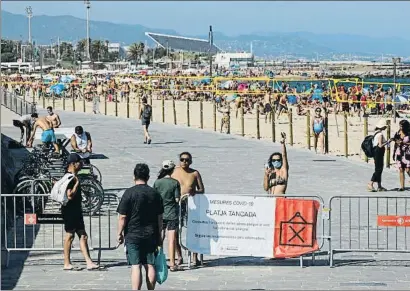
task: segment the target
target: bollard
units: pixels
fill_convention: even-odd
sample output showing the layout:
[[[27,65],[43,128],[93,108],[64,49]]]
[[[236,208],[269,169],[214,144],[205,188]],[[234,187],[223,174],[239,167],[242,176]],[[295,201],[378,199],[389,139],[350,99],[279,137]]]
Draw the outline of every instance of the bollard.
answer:
[[[256,107],[256,137],[259,141],[260,137],[260,127],[259,112],[259,104],[257,104]]]
[[[129,96],[127,93],[127,118],[129,118],[130,114],[130,107],[129,100]]]
[[[329,152],[329,136],[328,131],[329,133],[328,128],[328,112],[326,108],[325,111],[325,118],[324,120],[325,134],[324,140],[325,144],[325,153],[328,154]]]
[[[293,146],[294,142],[293,129],[293,115],[291,107],[289,110],[289,115],[288,113],[289,119],[289,127],[290,137],[289,141],[291,146]]]
[[[114,99],[113,99],[115,103],[115,116],[118,117],[118,102],[117,97],[116,95]]]
[[[52,108],[55,109],[55,96],[56,95],[52,94]]]
[[[63,101],[62,99],[63,102],[62,107],[63,105],[63,110],[65,110],[65,98],[66,100],[65,96],[62,97]]]
[[[190,127],[190,105],[189,100],[187,100],[186,105],[187,122],[187,126]]]
[[[104,110],[104,114],[107,115],[107,96],[108,98],[107,94],[105,94],[104,103],[105,107]]]
[[[311,148],[311,121],[310,110],[307,111],[306,120],[306,126],[307,142],[307,147],[309,151]]]
[[[272,134],[272,142],[276,142],[276,118],[274,109],[272,108],[271,120]]]
[[[177,125],[177,121],[176,110],[175,98],[172,99],[173,115],[174,125]]]
[[[162,122],[165,123],[165,98],[166,97],[162,96]]]
[[[217,129],[217,108],[215,100],[213,102],[213,126],[215,133]]]
[[[200,128],[203,129],[203,100],[200,100]]]
[[[390,163],[391,153],[390,144],[387,145],[386,154],[386,167],[389,168],[390,168]],[[391,138],[391,122],[390,120],[386,120],[387,130],[387,136],[386,138],[388,142]]]
[[[368,118],[366,115],[364,118],[364,138],[366,138],[368,134]],[[364,159],[367,164],[368,162],[368,158],[365,154],[364,157],[365,155]]]
[[[85,114],[86,110],[86,99],[84,95],[83,97],[83,111]]]
[[[241,107],[241,113],[240,111],[241,115],[241,134],[244,138],[245,135],[244,122],[244,109],[242,105]]]
[[[152,96],[150,96],[149,100],[149,104],[151,107],[152,110]],[[151,114],[151,121],[153,121],[153,114]]]
[[[75,101],[74,94],[72,94],[72,100],[73,110],[75,113]]]
[[[347,118],[348,118],[347,112],[345,112],[344,115],[344,145],[345,153],[345,157],[348,158],[348,122]]]

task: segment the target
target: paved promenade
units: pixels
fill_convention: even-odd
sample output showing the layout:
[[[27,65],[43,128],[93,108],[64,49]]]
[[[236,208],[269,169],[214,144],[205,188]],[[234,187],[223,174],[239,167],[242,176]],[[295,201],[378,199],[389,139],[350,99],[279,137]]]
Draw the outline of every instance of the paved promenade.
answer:
[[[262,183],[264,164],[271,153],[280,149],[279,145],[264,141],[260,141],[209,132],[202,130],[154,123],[151,127],[153,141],[152,145],[144,145],[141,126],[139,121],[96,115],[68,112],[58,112],[61,116],[63,127],[71,127],[81,125],[92,134],[95,152],[103,154],[109,158],[92,161],[102,171],[104,188],[119,188],[131,186],[133,168],[137,162],[146,162],[152,169],[150,184],[153,183],[162,160],[169,159],[178,160],[178,154],[183,151],[190,151],[193,156],[193,167],[201,172],[207,193],[226,194],[263,194]],[[343,259],[350,260],[348,264],[332,269],[326,266],[325,260],[318,260],[317,265],[302,269],[298,265],[298,260],[268,261],[257,258],[215,258],[205,257],[206,263],[203,268],[170,274],[167,282],[157,289],[236,289],[243,290],[286,289],[290,290],[309,289],[356,289],[365,290],[408,289],[410,285],[409,273],[406,267],[410,263],[405,261],[385,262],[386,257],[394,258],[398,256],[354,255],[342,254]],[[16,275],[19,261],[11,262],[10,268],[2,271],[2,289],[73,289],[130,289],[130,270],[125,264],[123,249],[103,253],[103,263],[110,267],[105,272],[62,272],[62,254],[53,254],[47,257],[40,255],[30,256],[26,261],[20,275]],[[288,193],[303,195],[320,195],[327,201],[332,195],[367,195],[366,184],[370,178],[373,170],[371,165],[340,158],[320,156],[308,151],[289,148],[290,174]],[[390,189],[398,186],[398,175],[392,171],[384,171],[385,187]],[[2,127],[2,133],[15,138],[19,136],[19,130],[10,126],[10,122]],[[393,197],[398,192],[386,192]]]

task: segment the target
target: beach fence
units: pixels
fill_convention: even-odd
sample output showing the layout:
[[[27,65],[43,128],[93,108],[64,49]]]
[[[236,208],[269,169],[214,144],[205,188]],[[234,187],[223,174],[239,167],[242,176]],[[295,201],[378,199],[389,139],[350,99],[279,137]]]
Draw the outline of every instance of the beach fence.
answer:
[[[364,117],[360,114],[343,113],[338,114],[321,111],[324,119],[324,137],[316,135],[313,131],[312,122],[315,118],[314,107],[300,115],[296,107],[290,106],[289,110],[280,115],[274,113],[273,107],[270,111],[256,104],[252,109],[243,106],[244,102],[241,98],[241,94],[260,95],[269,93],[272,88],[279,88],[285,83],[298,87],[299,92],[315,84],[319,86],[323,83],[336,90],[331,99],[337,102],[347,102],[340,99],[338,89],[339,85],[354,86],[359,85],[363,88],[371,85],[373,82],[363,82],[358,79],[350,80],[335,79],[319,80],[311,80],[311,84],[304,80],[278,80],[266,77],[228,77],[186,76],[182,77],[168,76],[141,76],[136,88],[121,98],[121,89],[110,90],[103,96],[88,99],[80,92],[58,96],[54,94],[49,96],[33,94],[33,100],[44,107],[51,106],[57,110],[65,110],[89,113],[95,112],[107,115],[134,119],[138,119],[141,111],[141,96],[149,96],[148,101],[153,108],[152,122],[166,123],[209,130],[251,138],[267,140],[278,142],[281,132],[287,133],[288,145],[322,152],[323,146],[325,152],[333,155],[351,158],[368,162],[369,160],[361,150],[361,143],[365,136],[374,132],[375,125],[382,116],[372,116]],[[228,100],[235,101],[228,114],[224,113],[224,109],[218,101],[221,95]],[[388,128],[387,133],[388,137],[399,128],[394,122]],[[390,166],[392,158],[392,152],[389,148],[386,157],[386,167]],[[290,97],[294,98],[294,93],[287,93]],[[348,100],[349,104],[360,101]],[[177,99],[183,94],[185,100]],[[322,94],[319,89],[315,94]],[[402,88],[409,84],[401,84]]]

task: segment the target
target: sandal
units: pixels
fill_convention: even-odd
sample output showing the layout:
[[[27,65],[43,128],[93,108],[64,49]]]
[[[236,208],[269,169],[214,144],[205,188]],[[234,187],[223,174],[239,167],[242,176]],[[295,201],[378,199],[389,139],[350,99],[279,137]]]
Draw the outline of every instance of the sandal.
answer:
[[[399,188],[397,191],[401,192],[406,190],[403,188]]]
[[[183,258],[181,258],[177,260],[176,265],[179,266],[183,264]]]
[[[375,188],[373,186],[367,185],[367,190],[370,192],[376,192]]]
[[[183,269],[182,269],[177,265],[173,265],[175,266],[169,267],[169,271],[172,272],[183,271]]]

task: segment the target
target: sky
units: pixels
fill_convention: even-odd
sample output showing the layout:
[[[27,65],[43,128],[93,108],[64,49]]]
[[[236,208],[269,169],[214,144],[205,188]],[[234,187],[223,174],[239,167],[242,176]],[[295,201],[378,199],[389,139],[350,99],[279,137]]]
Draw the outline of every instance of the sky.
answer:
[[[209,25],[213,25],[214,31],[219,31],[232,36],[245,33],[266,32],[290,32],[305,31],[322,34],[344,33],[380,37],[392,36],[410,39],[410,1],[372,1],[328,2],[298,1],[245,1],[241,2],[217,1],[97,1],[91,1],[90,19],[117,23],[140,24],[150,28],[162,28],[173,29],[182,34],[195,35],[208,33]],[[86,10],[83,1],[30,1],[2,0],[1,9],[18,14],[25,14],[25,6],[31,6],[35,15],[70,15],[80,18],[86,18]]]

